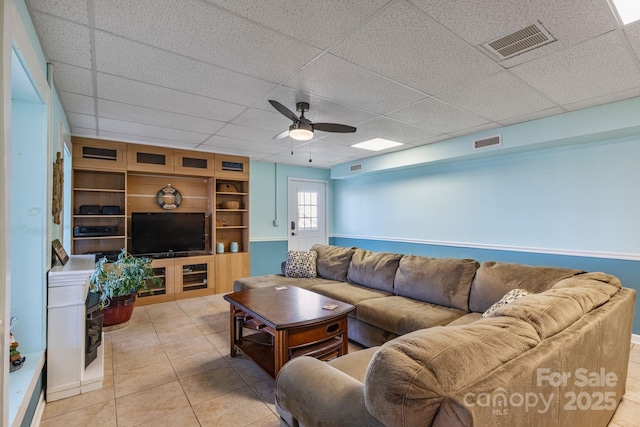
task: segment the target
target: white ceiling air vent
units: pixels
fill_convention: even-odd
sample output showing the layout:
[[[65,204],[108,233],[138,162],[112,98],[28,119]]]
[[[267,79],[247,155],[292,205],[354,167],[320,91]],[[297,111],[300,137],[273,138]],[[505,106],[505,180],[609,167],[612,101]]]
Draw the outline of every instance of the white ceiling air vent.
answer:
[[[350,165],[350,172],[356,172],[362,170],[363,166],[362,163],[356,163],[358,164],[354,164]]]
[[[485,49],[500,60],[504,60],[534,49],[555,41],[557,40],[543,27],[541,23],[537,22],[525,28],[508,35],[481,45]]]
[[[492,147],[500,146],[502,145],[501,140],[501,135],[493,136],[476,140],[473,141],[473,149],[476,150]]]

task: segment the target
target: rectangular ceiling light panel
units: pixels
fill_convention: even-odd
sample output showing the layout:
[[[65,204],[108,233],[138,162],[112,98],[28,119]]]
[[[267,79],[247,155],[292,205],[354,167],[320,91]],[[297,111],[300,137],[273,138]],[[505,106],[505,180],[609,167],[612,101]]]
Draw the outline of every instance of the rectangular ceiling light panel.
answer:
[[[351,147],[365,149],[373,151],[379,151],[390,148],[398,146],[403,144],[399,142],[384,139],[380,138],[376,138],[353,145]]]
[[[620,21],[624,25],[640,20],[640,2],[637,0],[611,0],[612,8],[616,11]]]

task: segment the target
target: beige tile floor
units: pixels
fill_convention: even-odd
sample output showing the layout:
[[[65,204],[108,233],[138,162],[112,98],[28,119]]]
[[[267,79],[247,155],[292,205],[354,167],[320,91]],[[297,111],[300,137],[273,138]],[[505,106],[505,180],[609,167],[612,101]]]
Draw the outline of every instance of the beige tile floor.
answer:
[[[105,381],[102,389],[46,404],[40,425],[44,427],[103,426],[230,426],[277,427],[279,423],[274,404],[274,382],[243,355],[233,358],[229,357],[229,340],[228,305],[221,294],[135,308],[130,325],[126,328],[105,333]],[[611,427],[640,427],[640,345],[632,345],[626,393],[611,423]],[[357,351],[358,347],[351,345],[349,351]]]

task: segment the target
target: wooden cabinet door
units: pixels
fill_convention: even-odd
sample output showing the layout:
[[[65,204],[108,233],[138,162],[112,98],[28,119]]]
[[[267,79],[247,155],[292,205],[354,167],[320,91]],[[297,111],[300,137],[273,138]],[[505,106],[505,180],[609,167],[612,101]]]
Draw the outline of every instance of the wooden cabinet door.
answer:
[[[240,253],[233,253],[215,254],[215,293],[228,293],[233,291],[233,284],[234,280],[244,277],[248,277],[250,274],[250,260],[249,253],[245,252]]]
[[[127,162],[127,144],[120,142],[107,141],[81,137],[71,137],[72,143],[73,168],[96,169],[119,171],[125,171]]]
[[[132,144],[128,144],[127,151],[127,170],[132,171],[170,174],[174,174],[174,149],[159,147]]]
[[[180,150],[176,149],[175,152],[175,167],[174,165],[175,174],[182,175],[202,176],[213,177],[215,170],[215,155],[212,153],[199,152],[195,151]]]

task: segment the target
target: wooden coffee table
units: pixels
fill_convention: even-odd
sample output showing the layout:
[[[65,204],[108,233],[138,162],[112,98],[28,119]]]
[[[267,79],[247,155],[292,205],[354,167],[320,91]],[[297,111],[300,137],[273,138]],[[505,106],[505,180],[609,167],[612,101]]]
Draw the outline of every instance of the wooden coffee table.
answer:
[[[284,364],[291,359],[303,355],[307,355],[326,360],[343,355],[348,353],[347,318],[348,313],[354,310],[354,306],[295,286],[288,286],[284,289],[274,286],[237,292],[225,295],[224,299],[230,303],[230,353],[233,358],[239,349],[274,379]],[[333,309],[322,308],[334,305]]]

